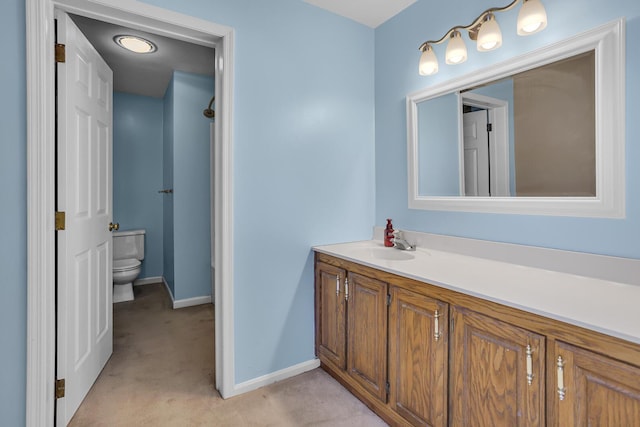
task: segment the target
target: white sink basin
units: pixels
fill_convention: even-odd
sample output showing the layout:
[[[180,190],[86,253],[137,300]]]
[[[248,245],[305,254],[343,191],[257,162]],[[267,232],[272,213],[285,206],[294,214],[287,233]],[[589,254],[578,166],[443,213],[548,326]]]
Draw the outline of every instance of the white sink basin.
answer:
[[[380,260],[397,261],[401,261],[414,259],[415,256],[412,252],[404,251],[392,248],[380,247],[376,247],[374,248],[360,248],[355,251],[354,250],[354,254],[361,257],[367,257],[376,259]]]

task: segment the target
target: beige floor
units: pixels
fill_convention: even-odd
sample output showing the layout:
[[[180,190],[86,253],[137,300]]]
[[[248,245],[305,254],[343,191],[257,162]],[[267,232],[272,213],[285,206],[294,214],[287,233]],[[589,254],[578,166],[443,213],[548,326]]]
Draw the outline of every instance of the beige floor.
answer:
[[[116,304],[114,308],[114,348],[113,355],[72,420],[69,426],[359,426],[385,426],[386,424],[322,370],[318,369],[234,398],[222,400],[214,387],[214,346],[213,305],[206,305],[172,310],[170,301],[163,284],[152,284],[135,288],[136,301]]]

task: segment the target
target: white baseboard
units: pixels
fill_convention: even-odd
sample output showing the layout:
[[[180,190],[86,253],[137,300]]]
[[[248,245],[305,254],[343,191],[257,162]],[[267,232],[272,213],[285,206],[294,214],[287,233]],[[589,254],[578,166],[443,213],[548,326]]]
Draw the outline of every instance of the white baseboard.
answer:
[[[138,279],[134,281],[134,286],[140,286],[150,284],[162,283],[165,279],[161,276],[156,276],[158,277],[151,277]]]
[[[173,309],[178,309],[193,306],[212,303],[212,296],[203,296],[184,299],[176,300],[173,295],[167,281],[164,277],[160,277],[158,281],[152,283],[156,283],[160,282],[164,283],[166,289],[168,294],[172,301],[172,305]]]
[[[246,393],[268,385],[277,382],[287,379],[319,367],[320,363],[319,359],[313,359],[284,369],[238,384],[236,384],[231,394],[224,397],[226,398]]]
[[[196,297],[178,300],[173,300],[173,308],[176,309],[205,304],[208,304],[212,302],[211,296],[199,296],[201,297]]]

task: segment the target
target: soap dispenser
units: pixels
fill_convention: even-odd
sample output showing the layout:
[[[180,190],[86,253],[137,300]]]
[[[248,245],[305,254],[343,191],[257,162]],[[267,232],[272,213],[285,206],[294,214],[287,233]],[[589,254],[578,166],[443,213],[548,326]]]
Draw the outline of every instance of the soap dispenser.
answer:
[[[384,231],[384,246],[387,247],[392,247],[394,246],[393,239],[393,233],[394,231],[391,219],[387,219],[387,222],[386,227]]]

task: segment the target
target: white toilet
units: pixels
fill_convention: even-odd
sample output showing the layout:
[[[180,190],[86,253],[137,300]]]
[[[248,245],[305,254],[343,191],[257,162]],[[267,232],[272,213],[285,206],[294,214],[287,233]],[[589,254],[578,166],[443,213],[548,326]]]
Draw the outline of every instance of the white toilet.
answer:
[[[144,242],[145,230],[134,230],[113,232],[113,303],[134,300],[133,287],[133,281],[139,276],[141,269],[141,262],[144,258]]]

